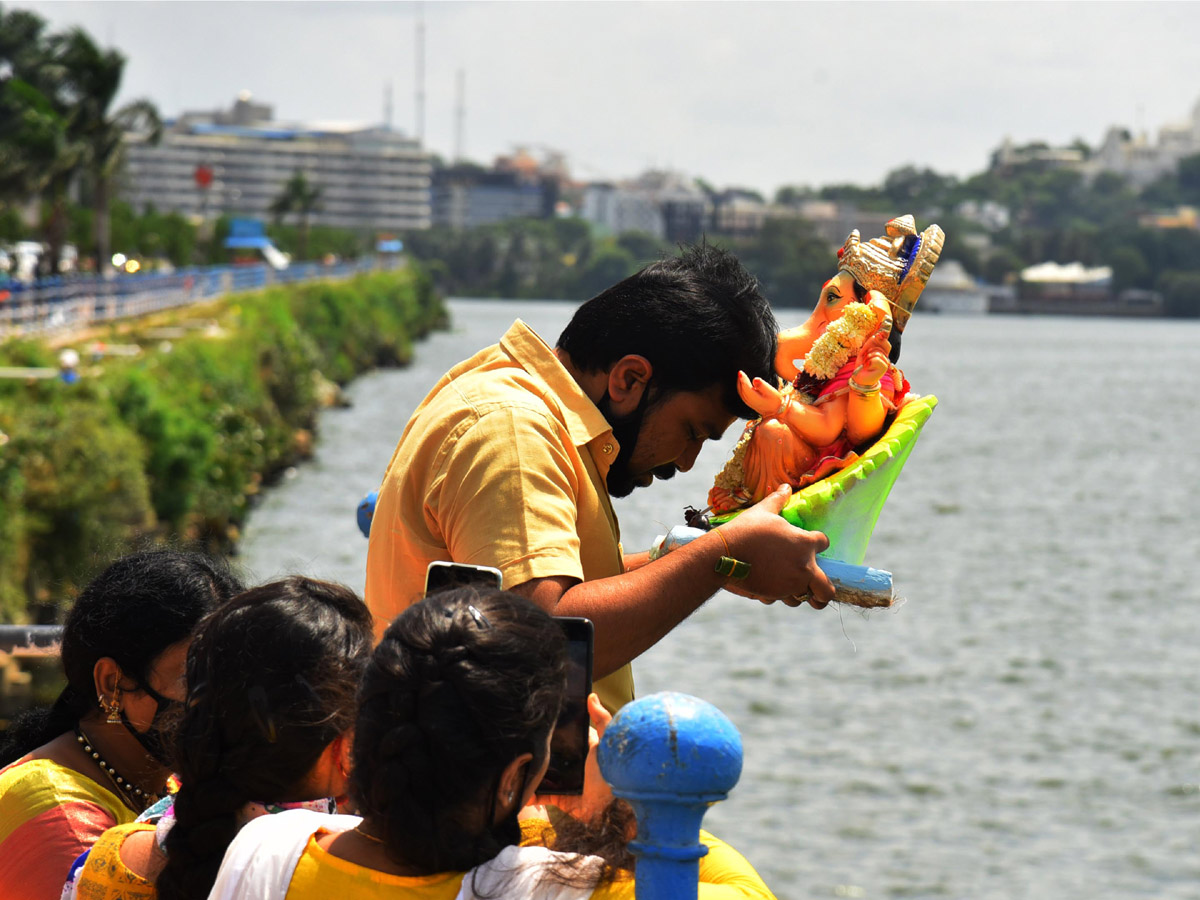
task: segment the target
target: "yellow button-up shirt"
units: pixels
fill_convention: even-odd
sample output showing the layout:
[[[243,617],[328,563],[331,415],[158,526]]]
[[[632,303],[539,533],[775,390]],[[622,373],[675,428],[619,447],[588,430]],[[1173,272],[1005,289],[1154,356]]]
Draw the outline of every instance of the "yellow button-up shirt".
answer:
[[[372,523],[367,564],[366,601],[375,616],[377,636],[397,614],[422,597],[427,564],[438,559],[499,568],[506,586],[515,586],[537,578],[563,576],[587,581],[623,573],[618,523],[604,481],[619,448],[608,422],[543,340],[519,319],[496,345],[484,349],[443,376],[413,414],[397,446],[380,489]],[[628,665],[596,683],[595,689],[607,707],[615,710],[633,698],[633,676]]]

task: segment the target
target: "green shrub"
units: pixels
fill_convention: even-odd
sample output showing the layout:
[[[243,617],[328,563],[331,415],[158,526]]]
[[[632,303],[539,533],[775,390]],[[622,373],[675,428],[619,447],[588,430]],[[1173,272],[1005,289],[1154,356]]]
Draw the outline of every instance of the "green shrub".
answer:
[[[396,272],[364,275],[347,282],[283,286],[229,298],[212,310],[221,330],[216,336],[194,333],[165,347],[147,337],[141,358],[105,360],[97,375],[86,366],[80,383],[0,381],[0,460],[0,622],[42,617],[69,595],[98,559],[114,556],[149,536],[199,541],[214,551],[228,550],[258,488],[300,457],[301,433],[315,426],[318,376],[343,384],[370,367],[408,362],[412,340],[445,322],[445,309],[424,272],[411,268]],[[57,352],[41,343],[25,341],[0,345],[0,365],[55,366]]]

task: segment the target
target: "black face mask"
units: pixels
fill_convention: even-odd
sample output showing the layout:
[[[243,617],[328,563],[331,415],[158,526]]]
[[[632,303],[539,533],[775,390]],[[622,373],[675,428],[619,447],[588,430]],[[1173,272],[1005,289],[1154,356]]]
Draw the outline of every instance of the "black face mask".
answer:
[[[169,721],[184,706],[181,701],[166,697],[155,690],[149,684],[143,683],[139,688],[156,701],[156,710],[149,727],[146,732],[140,732],[134,728],[122,709],[120,713],[121,722],[129,733],[134,737],[152,759],[165,767],[170,765],[169,754],[166,746],[167,738],[163,731],[164,720]]]

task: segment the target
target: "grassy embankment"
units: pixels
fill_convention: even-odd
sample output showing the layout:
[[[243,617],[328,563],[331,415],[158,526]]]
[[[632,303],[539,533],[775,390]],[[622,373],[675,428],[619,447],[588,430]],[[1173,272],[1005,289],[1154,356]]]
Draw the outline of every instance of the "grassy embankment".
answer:
[[[129,547],[154,539],[184,540],[221,552],[232,547],[255,493],[308,451],[316,414],[332,382],[342,384],[371,367],[404,364],[410,359],[412,341],[445,321],[444,307],[425,274],[413,269],[365,275],[348,282],[276,287],[138,322],[103,337],[111,342],[142,344],[143,354],[132,359],[107,358],[97,365],[84,361],[80,383],[0,381],[0,622],[51,621],[60,616],[62,603],[102,564]],[[55,366],[56,351],[39,342],[15,341],[0,346],[0,365]],[[166,325],[196,325],[201,319],[208,327],[187,329],[166,348],[159,330]]]

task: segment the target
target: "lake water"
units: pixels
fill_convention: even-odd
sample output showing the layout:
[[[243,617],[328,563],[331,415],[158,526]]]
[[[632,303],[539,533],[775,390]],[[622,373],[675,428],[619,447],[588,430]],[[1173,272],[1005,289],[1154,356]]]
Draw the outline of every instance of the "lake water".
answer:
[[[634,665],[640,694],[669,688],[698,695],[718,705],[743,732],[746,757],[741,783],[705,820],[708,827],[743,851],[781,898],[1088,898],[1200,898],[1200,496],[1200,415],[1187,383],[1200,359],[1200,322],[921,316],[919,310],[905,335],[903,366],[916,390],[941,398],[882,515],[866,561],[892,571],[907,603],[889,612],[771,607],[721,593]],[[571,304],[455,300],[452,330],[420,343],[413,367],[367,374],[348,389],[354,407],[324,413],[315,459],[270,493],[247,522],[241,562],[259,580],[294,571],[341,580],[362,591],[367,544],[354,524],[354,504],[377,485],[411,410],[446,368],[497,339],[518,315],[552,342],[574,308]],[[724,445],[704,450],[692,471],[616,502],[626,548],[642,548],[704,498],[736,435],[732,428]],[[801,311],[782,311],[782,325],[799,324]]]

